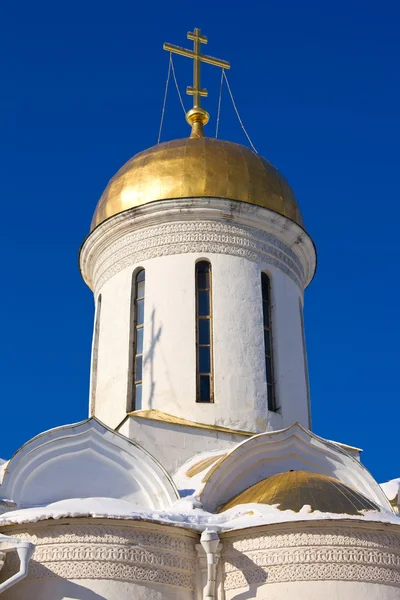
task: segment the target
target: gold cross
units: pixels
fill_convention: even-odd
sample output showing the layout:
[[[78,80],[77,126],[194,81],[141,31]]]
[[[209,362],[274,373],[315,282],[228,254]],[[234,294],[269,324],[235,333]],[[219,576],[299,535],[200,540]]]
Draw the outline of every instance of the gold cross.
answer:
[[[201,97],[205,97],[209,94],[206,89],[202,89],[200,83],[200,63],[203,62],[226,69],[230,69],[230,63],[226,61],[209,56],[201,54],[201,44],[207,44],[209,39],[201,34],[201,30],[195,27],[194,32],[188,32],[187,37],[189,40],[193,40],[193,50],[188,50],[184,48],[166,43],[163,46],[164,50],[184,56],[192,58],[194,62],[193,67],[193,87],[187,87],[186,93],[193,96],[193,108],[186,115],[187,121],[192,125],[196,122],[200,122],[205,125],[209,119],[209,114],[201,106]]]

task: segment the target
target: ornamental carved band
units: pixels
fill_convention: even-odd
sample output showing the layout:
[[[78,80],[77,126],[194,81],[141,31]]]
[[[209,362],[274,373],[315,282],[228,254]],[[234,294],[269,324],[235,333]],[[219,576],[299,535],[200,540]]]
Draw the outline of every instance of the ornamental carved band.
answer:
[[[322,580],[336,580],[380,583],[400,586],[400,536],[352,529],[336,529],[328,531],[322,529],[312,531],[308,530],[280,535],[260,535],[235,541],[225,539],[223,551],[224,586],[226,590],[271,583]]]
[[[286,244],[273,235],[242,225],[209,221],[185,221],[146,227],[126,234],[104,248],[97,259],[93,274],[94,288],[97,294],[105,283],[112,277],[127,267],[135,266],[145,260],[170,255],[186,253],[217,253],[243,257],[256,262],[268,264],[280,270],[288,276],[303,290],[305,282],[304,269],[298,257]]]
[[[284,533],[260,533],[246,536],[222,535],[222,556],[219,562],[224,589],[229,590],[270,583],[327,580],[379,583],[400,587],[400,534],[372,530],[375,524],[366,524],[362,527],[350,526],[331,526],[327,523],[325,527],[300,526]],[[14,536],[35,543],[37,548],[30,563],[28,578],[102,579],[176,586],[184,590],[194,590],[195,571],[202,565],[195,553],[195,545],[200,540],[197,534],[183,530],[178,534],[160,531],[157,526],[139,527],[135,524],[127,525],[68,525],[43,525],[29,526],[31,533],[13,533]],[[16,556],[8,554],[4,568],[4,575],[15,571],[18,561]]]
[[[95,526],[51,527],[36,527],[36,535],[20,534],[14,536],[26,540],[35,540],[36,548],[29,565],[28,579],[56,578],[61,577],[65,579],[102,579],[120,581],[169,585],[188,590],[194,590],[195,556],[195,547],[196,538],[190,533],[186,535],[163,534],[154,531],[132,527]],[[17,555],[9,554],[2,574],[13,573],[18,566]]]

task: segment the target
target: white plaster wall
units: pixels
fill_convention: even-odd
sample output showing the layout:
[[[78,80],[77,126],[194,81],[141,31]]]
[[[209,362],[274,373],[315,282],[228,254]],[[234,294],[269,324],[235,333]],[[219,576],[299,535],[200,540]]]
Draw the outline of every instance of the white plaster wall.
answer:
[[[282,427],[287,428],[297,421],[306,428],[311,428],[310,421],[306,364],[306,357],[304,351],[302,325],[300,307],[303,294],[295,283],[286,275],[279,270],[271,268],[266,265],[262,265],[264,271],[271,274],[272,313],[273,329],[274,359],[277,399],[282,417]],[[272,429],[278,429],[275,425]]]
[[[150,583],[142,584],[119,581],[114,581],[83,579],[73,579],[69,580],[59,579],[31,579],[22,581],[1,595],[3,600],[111,600],[193,600],[193,592],[179,589],[173,586],[158,585]]]
[[[400,596],[400,588],[389,585],[364,582],[338,581],[295,581],[289,582],[259,586],[255,585],[251,585],[238,589],[225,592],[224,596],[224,600],[245,600],[249,599],[270,600],[376,600],[399,600]]]
[[[224,589],[224,600],[243,600],[252,598],[274,600],[339,600],[392,600],[400,598],[400,560],[398,551],[400,538],[398,525],[368,522],[339,520],[335,521],[323,520],[275,524],[222,533],[222,553],[218,568],[217,580]]]
[[[147,260],[121,271],[107,281],[101,290],[102,302],[99,336],[95,413],[100,420],[113,427],[119,424],[129,409],[128,370],[131,293],[132,274],[139,266],[146,269],[146,279],[143,390],[143,403],[137,409],[156,409],[194,421],[257,432],[285,427],[297,421],[308,427],[308,405],[299,304],[301,292],[296,283],[276,268],[235,256],[206,253],[186,253]],[[195,298],[195,264],[198,259],[208,259],[212,266],[214,385],[214,404],[196,403]],[[275,372],[279,413],[268,412],[264,351],[261,291],[261,270],[270,273],[273,302],[272,312]]]
[[[129,352],[130,319],[131,275],[130,270],[116,275],[102,293],[101,314],[99,328],[99,334],[97,356],[97,372],[94,396],[94,415],[106,424],[113,428],[122,420],[126,413]]]
[[[298,421],[306,427],[310,426],[308,393],[300,311],[304,287],[310,282],[315,269],[315,250],[309,236],[296,224],[280,215],[253,205],[219,199],[198,198],[160,201],[119,214],[103,223],[91,233],[82,247],[80,263],[85,280],[102,298],[96,379],[92,386],[95,403],[95,416],[115,428],[133,407],[129,379],[131,368],[129,364],[132,274],[139,268],[146,268],[146,285],[143,401],[136,409],[156,409],[195,421],[257,432],[280,429]],[[195,299],[195,261],[206,258],[212,263],[213,285],[213,320],[214,404],[196,404]],[[261,270],[270,274],[272,284],[274,356],[278,412],[267,412],[261,293]]]
[[[182,465],[196,454],[221,450],[228,451],[238,444],[248,438],[242,435],[167,423],[154,420],[138,418],[131,416],[119,430],[124,435],[132,439],[137,443],[148,449],[169,473],[174,474],[178,469]]]
[[[2,594],[2,600],[133,600],[193,600],[195,587],[196,554],[195,547],[199,535],[191,531],[149,523],[79,518],[75,519],[43,522],[11,527],[17,538],[34,540],[35,550],[30,562],[27,578]],[[8,555],[0,577],[0,581],[9,577],[18,567],[18,560],[13,553]]]
[[[35,543],[35,549],[26,579],[2,594],[2,600],[28,600],[39,598],[43,600],[186,600],[201,599],[205,573],[203,553],[199,547],[199,534],[182,528],[142,522],[101,519],[75,518],[4,527],[4,533]],[[217,600],[246,600],[251,598],[277,600],[397,600],[400,596],[400,563],[398,549],[400,536],[397,525],[342,520],[277,524],[221,533],[220,557],[217,569]],[[7,556],[0,580],[8,578],[18,567],[18,559],[12,553]]]

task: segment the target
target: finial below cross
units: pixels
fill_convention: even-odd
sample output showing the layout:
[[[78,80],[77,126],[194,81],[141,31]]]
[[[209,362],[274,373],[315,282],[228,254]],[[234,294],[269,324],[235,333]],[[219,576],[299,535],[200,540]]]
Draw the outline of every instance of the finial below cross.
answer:
[[[164,43],[163,48],[167,51],[185,56],[193,59],[193,87],[187,87],[186,93],[193,96],[193,107],[186,115],[186,120],[192,125],[194,130],[197,123],[197,129],[194,136],[202,136],[202,126],[206,124],[209,119],[209,115],[207,111],[201,107],[201,97],[205,97],[209,94],[206,89],[202,89],[200,83],[200,63],[203,62],[226,69],[230,69],[230,63],[226,61],[209,56],[201,54],[201,44],[208,44],[208,38],[203,36],[200,29],[195,28],[193,32],[188,32],[187,37],[189,40],[193,40],[193,50],[189,50],[168,43]]]

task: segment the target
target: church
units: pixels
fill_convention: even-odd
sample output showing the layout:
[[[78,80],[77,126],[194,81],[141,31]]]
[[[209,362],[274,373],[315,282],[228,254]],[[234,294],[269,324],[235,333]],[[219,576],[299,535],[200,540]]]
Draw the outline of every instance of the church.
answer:
[[[312,432],[309,385],[303,318],[304,292],[316,271],[316,248],[306,228],[293,191],[279,171],[249,147],[204,135],[209,116],[200,101],[208,93],[200,85],[200,67],[203,62],[228,70],[230,63],[201,53],[207,38],[196,28],[187,36],[193,43],[192,51],[165,43],[164,50],[193,59],[193,107],[186,115],[190,137],[161,143],[134,155],[111,179],[95,208],[90,230],[79,251],[79,265],[83,279],[93,292],[95,302],[88,419],[46,431],[28,441],[0,466],[0,593],[3,600],[246,600],[252,598],[274,600],[400,600],[400,519],[398,512],[400,479],[380,485],[362,464],[359,447],[324,439]]]

